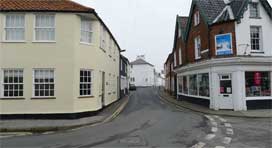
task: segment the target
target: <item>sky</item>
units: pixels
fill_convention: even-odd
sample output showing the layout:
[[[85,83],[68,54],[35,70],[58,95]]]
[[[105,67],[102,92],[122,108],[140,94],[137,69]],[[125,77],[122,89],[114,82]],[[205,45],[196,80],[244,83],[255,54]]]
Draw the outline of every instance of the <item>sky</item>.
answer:
[[[145,55],[146,61],[154,65],[159,73],[163,68],[164,63],[169,53],[173,50],[173,45],[175,25],[176,15],[185,16],[189,15],[190,8],[192,0],[73,0],[79,3],[95,9],[98,14],[109,28],[113,34],[121,48],[127,52],[121,53],[125,56],[131,61],[134,61],[138,55]],[[268,0],[270,4],[272,4],[272,0]]]

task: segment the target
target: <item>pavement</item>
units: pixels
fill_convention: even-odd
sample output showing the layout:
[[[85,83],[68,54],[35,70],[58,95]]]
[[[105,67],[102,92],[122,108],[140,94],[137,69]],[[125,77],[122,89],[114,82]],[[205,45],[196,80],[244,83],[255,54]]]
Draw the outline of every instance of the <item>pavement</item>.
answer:
[[[166,92],[162,90],[158,90],[159,92],[160,97],[168,102],[183,108],[186,108],[196,112],[200,112],[206,114],[218,115],[235,117],[239,117],[256,118],[272,118],[272,109],[262,109],[256,110],[240,111],[222,110],[213,110],[206,107],[195,104],[185,101],[181,101],[177,100],[174,96],[172,96]]]
[[[165,100],[160,98],[157,90],[153,88],[139,88],[132,92],[128,103],[122,112],[118,116],[114,115],[115,119],[108,120],[108,122],[94,126],[85,126],[74,129],[49,133],[40,133],[24,136],[0,138],[0,147],[3,148],[89,148],[94,147],[139,148],[226,148],[272,148],[272,137],[271,118],[245,118],[206,114],[195,112],[191,110],[174,105]]]
[[[77,119],[71,120],[73,119],[67,120],[15,120],[0,120],[0,137],[7,137],[14,134],[15,133],[19,133],[15,135],[28,135],[32,133],[40,133],[56,131],[65,130],[82,127],[82,126],[95,125],[102,123],[108,122],[110,121],[118,115],[124,108],[128,102],[129,101],[129,97],[127,96],[110,105],[104,109],[95,116],[93,116]]]

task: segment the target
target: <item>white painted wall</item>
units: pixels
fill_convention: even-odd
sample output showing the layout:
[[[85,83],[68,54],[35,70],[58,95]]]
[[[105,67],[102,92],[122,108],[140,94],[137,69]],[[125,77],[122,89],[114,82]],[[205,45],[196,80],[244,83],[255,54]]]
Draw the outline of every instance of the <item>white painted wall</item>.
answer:
[[[216,65],[212,62],[208,61],[204,64],[200,65],[200,63],[195,64],[187,67],[188,68],[177,69],[177,78],[180,76],[197,74],[202,73],[209,73],[210,77],[210,97],[205,97],[186,95],[187,96],[205,99],[210,99],[210,108],[217,110],[221,108],[220,105],[222,103],[220,100],[220,96],[219,91],[220,93],[219,82],[219,74],[232,74],[232,93],[233,105],[233,109],[237,111],[240,110],[247,110],[246,101],[249,100],[271,100],[272,96],[261,97],[246,97],[245,84],[245,71],[269,71],[272,79],[272,67],[271,60],[269,60],[270,65],[263,61],[262,58],[257,59],[253,58],[248,58],[247,60],[256,64],[244,64],[240,62],[237,58],[235,63],[230,62],[230,60],[235,58],[231,58],[229,59],[223,59],[227,61],[222,61],[221,66],[220,64]],[[218,60],[213,62],[218,64]],[[180,96],[185,94],[178,93]],[[272,80],[270,85],[272,86]],[[262,60],[263,64],[260,63]],[[271,90],[272,92],[272,87]]]
[[[26,23],[25,30],[25,42],[17,43],[3,42],[4,32],[3,30],[5,14],[0,12],[0,71],[3,68],[24,68],[24,95],[22,100],[11,99],[9,100],[0,100],[0,110],[1,114],[19,114],[52,113],[70,113],[90,111],[94,111],[98,110],[102,107],[101,100],[102,80],[101,71],[105,71],[105,80],[108,85],[105,86],[105,105],[110,104],[118,99],[119,87],[118,89],[119,65],[119,53],[117,50],[109,56],[110,54],[108,46],[104,51],[99,48],[100,30],[99,28],[101,24],[97,19],[93,20],[93,44],[84,44],[80,43],[80,16],[72,13],[56,13],[55,19],[56,21],[56,42],[48,43],[33,43],[33,33],[35,13],[30,13],[30,12],[25,14],[25,19]],[[33,87],[33,79],[32,74],[33,68],[55,68],[55,99],[32,99]],[[93,71],[92,96],[88,98],[80,98],[79,91],[80,69],[92,69]],[[0,83],[2,78],[0,73]]]
[[[137,86],[144,87],[149,86],[153,86],[155,85],[155,81],[154,70],[155,70],[153,66],[146,64],[142,64],[144,65],[133,65],[131,69],[131,76],[129,77],[134,78],[135,78],[135,82],[131,82],[131,83],[136,85]],[[147,82],[146,80],[147,78]]]
[[[250,26],[261,26],[262,28],[262,45],[264,53],[265,54],[250,54],[252,55],[268,56],[272,56],[272,41],[271,43],[272,35],[272,20],[267,13],[262,5],[262,4],[259,3],[259,5],[260,15],[261,19],[254,19],[250,18],[249,7],[249,5],[247,10],[244,14],[242,20],[241,18],[241,23],[237,23],[237,21],[235,25],[236,31],[236,38],[237,54],[240,55],[244,55],[245,50],[246,48],[246,44],[248,44],[248,52],[250,53],[250,48],[251,50],[250,44],[251,46],[250,39]],[[255,1],[260,1],[258,0],[257,0]]]

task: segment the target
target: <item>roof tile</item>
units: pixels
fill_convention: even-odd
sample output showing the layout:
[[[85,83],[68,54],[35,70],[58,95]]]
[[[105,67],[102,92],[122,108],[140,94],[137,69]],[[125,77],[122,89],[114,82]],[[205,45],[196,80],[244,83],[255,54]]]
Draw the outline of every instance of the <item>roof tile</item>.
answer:
[[[60,12],[90,12],[94,11],[94,9],[84,6],[72,1],[68,0],[0,0],[0,11],[50,11],[55,12],[53,11]]]

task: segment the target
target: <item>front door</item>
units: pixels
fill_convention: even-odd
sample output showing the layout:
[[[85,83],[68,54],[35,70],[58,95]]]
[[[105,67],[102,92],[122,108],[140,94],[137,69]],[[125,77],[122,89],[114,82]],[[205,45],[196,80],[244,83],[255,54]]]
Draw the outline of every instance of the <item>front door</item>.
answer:
[[[220,74],[219,77],[219,107],[221,109],[232,109],[234,108],[233,104],[232,91],[233,93],[232,86],[232,75],[230,74]]]

